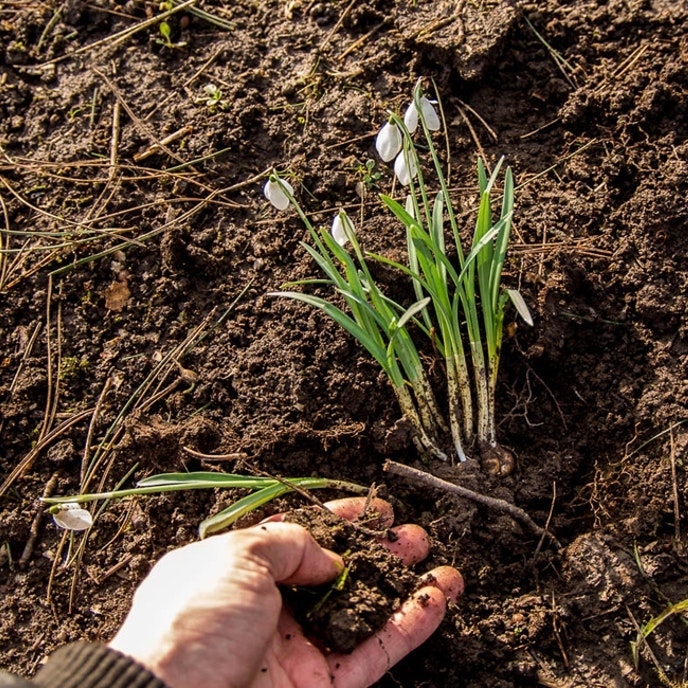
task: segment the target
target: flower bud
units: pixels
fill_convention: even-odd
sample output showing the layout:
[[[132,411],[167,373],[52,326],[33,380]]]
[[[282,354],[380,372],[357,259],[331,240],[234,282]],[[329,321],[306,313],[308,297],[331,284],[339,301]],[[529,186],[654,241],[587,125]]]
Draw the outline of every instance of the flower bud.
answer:
[[[376,138],[376,148],[382,160],[389,163],[399,152],[402,146],[402,136],[397,125],[395,123],[388,121],[379,132]]]
[[[406,151],[402,150],[396,158],[394,168],[395,174],[402,185],[406,186],[410,184],[411,179],[415,178],[417,174],[417,169],[415,157],[411,151]]]
[[[285,192],[285,188],[289,194],[293,196],[293,188],[287,181],[271,176],[266,183],[264,187],[264,195],[277,210],[284,210],[289,207],[290,202],[288,197]]]
[[[420,100],[421,113],[428,129],[431,131],[438,131],[440,128],[440,120],[432,104],[424,95]],[[416,131],[418,124],[418,112],[414,101],[409,105],[404,118],[404,122],[409,132],[412,134]]]
[[[349,241],[349,237],[347,234],[347,229],[351,234],[355,233],[355,228],[352,222],[344,210],[341,210],[335,217],[332,224],[331,231],[334,240],[342,247]]]

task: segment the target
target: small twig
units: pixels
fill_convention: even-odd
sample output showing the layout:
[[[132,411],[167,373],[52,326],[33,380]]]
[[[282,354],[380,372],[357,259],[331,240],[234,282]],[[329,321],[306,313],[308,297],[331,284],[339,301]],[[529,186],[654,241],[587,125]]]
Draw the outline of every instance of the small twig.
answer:
[[[484,118],[473,108],[462,100],[458,98],[456,99],[460,104],[464,108],[476,117],[487,131],[496,143],[498,140],[498,136],[495,131],[491,128]]]
[[[92,442],[96,424],[99,417],[102,405],[110,387],[112,378],[108,375],[98,398],[89,424],[80,471],[80,484],[83,484],[85,479],[91,450]]]
[[[481,494],[467,488],[443,480],[423,471],[389,460],[383,465],[383,470],[430,487],[448,492],[495,510],[504,512],[525,525],[538,536],[547,535],[558,549],[562,547],[553,535],[536,524],[526,512],[517,506],[506,501]]]
[[[184,160],[179,157],[159,140],[149,126],[133,111],[124,98],[118,86],[104,73],[96,67],[91,67],[92,71],[105,82],[115,98],[121,105],[139,132],[148,137],[160,150],[179,163],[184,163]]]
[[[243,452],[236,452],[224,454],[206,454],[192,449],[185,446],[182,449],[193,456],[207,461],[214,461],[218,462],[223,461],[238,460],[246,460],[249,456]]]
[[[482,158],[488,171],[491,172],[487,156],[486,156],[479,138],[472,124],[463,109],[457,104],[457,109],[468,129],[479,152],[480,157]]]
[[[117,33],[94,42],[81,48],[48,61],[41,63],[42,66],[58,63],[77,55],[91,50],[112,41],[113,46],[119,42],[142,30],[154,25],[172,15],[191,6],[197,0],[188,0],[176,6],[169,10],[158,15],[145,20],[134,26],[123,30]]]
[[[30,528],[29,535],[22,554],[18,560],[18,564],[21,568],[28,562],[31,557],[34,550],[35,544],[38,537],[42,520],[45,513],[44,509],[39,509],[34,517]],[[58,473],[54,473],[46,484],[41,498],[51,497],[57,485],[58,477]]]
[[[121,104],[119,100],[115,99],[113,107],[112,130],[110,156],[110,167],[108,175],[108,180],[111,181],[117,172],[117,167],[119,156],[120,126]]]
[[[10,241],[11,237],[10,232],[10,224],[8,211],[2,195],[0,195],[0,206],[2,209],[2,215],[4,222],[5,245],[0,257],[0,291],[3,290],[7,280],[8,274],[8,254],[10,246]]]
[[[123,568],[130,562],[133,557],[133,554],[127,554],[118,562],[111,567],[101,575],[96,577],[90,576],[92,575],[87,572],[96,585],[100,585],[106,580],[110,577],[118,572]]]
[[[386,19],[373,27],[367,34],[362,36],[354,42],[337,57],[338,62],[342,60],[361,46],[360,45],[364,44],[379,30],[387,23]]]
[[[185,125],[185,126],[163,138],[157,143],[155,143],[142,152],[133,155],[134,162],[140,162],[163,150],[167,144],[172,143],[193,131],[193,127],[190,125]]]
[[[29,470],[42,450],[48,446],[63,433],[75,424],[91,415],[94,409],[89,408],[77,413],[63,422],[41,440],[35,446],[19,463],[10,473],[0,487],[0,497],[3,496],[16,479]]]
[[[352,9],[356,5],[357,0],[351,0],[348,6],[343,11],[335,25],[323,40],[318,48],[321,50],[330,43],[331,39],[337,32]]]
[[[553,482],[552,489],[552,498],[547,518],[545,524],[543,533],[539,541],[533,556],[534,560],[538,555],[541,550],[545,537],[545,533],[548,532],[550,522],[553,515],[557,495],[556,482]]]
[[[680,523],[680,506],[677,475],[676,464],[675,443],[673,427],[670,432],[670,458],[671,466],[674,515],[675,523],[675,546],[678,551],[682,550],[681,532]]]

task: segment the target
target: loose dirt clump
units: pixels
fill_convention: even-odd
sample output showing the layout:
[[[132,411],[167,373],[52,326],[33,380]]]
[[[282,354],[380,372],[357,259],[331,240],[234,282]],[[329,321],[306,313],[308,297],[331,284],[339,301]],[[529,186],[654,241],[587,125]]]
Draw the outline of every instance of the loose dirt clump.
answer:
[[[286,597],[298,620],[311,638],[326,650],[347,653],[352,652],[356,646],[382,628],[417,583],[417,579],[403,563],[379,542],[377,537],[325,510],[310,509],[287,514],[284,521],[297,523],[307,528],[320,545],[343,556],[346,569],[336,583],[315,590],[291,591]]]

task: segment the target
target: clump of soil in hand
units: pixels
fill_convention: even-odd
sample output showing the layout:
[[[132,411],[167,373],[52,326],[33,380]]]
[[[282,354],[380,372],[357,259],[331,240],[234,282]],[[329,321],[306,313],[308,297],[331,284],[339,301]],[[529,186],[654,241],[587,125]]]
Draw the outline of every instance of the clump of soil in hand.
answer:
[[[297,523],[307,528],[320,545],[341,555],[347,568],[338,579],[331,583],[317,588],[283,590],[285,600],[308,636],[328,650],[336,652],[350,653],[364,640],[380,630],[417,583],[416,576],[371,533],[323,509],[307,509],[289,513],[284,521]]]

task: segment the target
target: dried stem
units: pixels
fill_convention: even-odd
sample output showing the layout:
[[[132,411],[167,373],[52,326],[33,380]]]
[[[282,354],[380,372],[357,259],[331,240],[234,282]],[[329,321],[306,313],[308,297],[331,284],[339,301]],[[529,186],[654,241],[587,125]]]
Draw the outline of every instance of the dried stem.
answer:
[[[515,505],[500,499],[487,496],[438,478],[428,473],[387,459],[383,467],[385,471],[418,483],[456,495],[495,510],[505,512],[529,528],[532,532],[541,537],[547,535],[557,548],[562,547],[555,537],[546,530],[537,525],[525,511]]]

